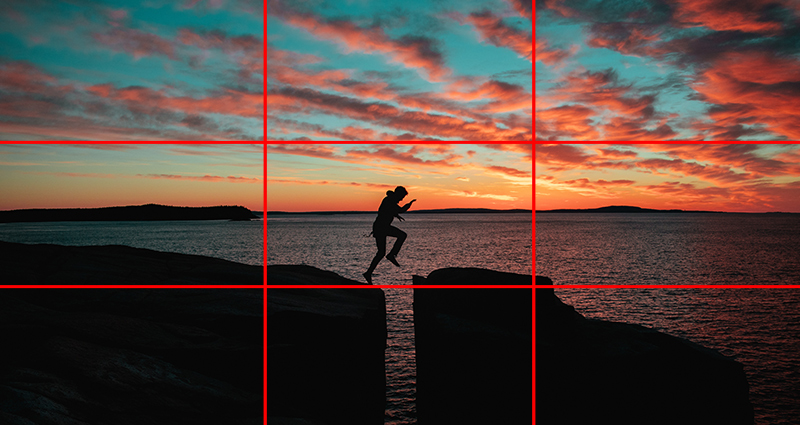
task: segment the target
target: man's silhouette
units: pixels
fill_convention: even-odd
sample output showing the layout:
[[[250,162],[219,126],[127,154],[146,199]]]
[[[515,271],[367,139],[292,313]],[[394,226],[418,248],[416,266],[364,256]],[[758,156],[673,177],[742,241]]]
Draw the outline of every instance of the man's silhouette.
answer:
[[[401,207],[397,204],[409,193],[403,186],[397,186],[394,191],[388,191],[379,208],[377,217],[373,224],[373,232],[378,250],[368,269],[363,275],[368,283],[372,284],[372,274],[378,264],[384,256],[396,266],[400,266],[396,260],[396,256],[401,248],[407,236],[405,232],[391,225],[392,221],[396,217],[401,221],[405,220],[398,214],[407,211],[416,200],[415,199]],[[386,239],[388,235],[397,238],[393,247],[387,256],[386,251]]]

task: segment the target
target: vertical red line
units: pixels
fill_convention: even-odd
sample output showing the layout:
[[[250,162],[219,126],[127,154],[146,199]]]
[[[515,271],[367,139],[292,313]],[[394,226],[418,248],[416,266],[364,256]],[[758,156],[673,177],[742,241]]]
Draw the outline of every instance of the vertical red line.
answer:
[[[262,133],[263,138],[261,140],[265,142],[267,141],[267,128],[268,124],[267,117],[267,77],[269,74],[269,62],[267,59],[267,29],[269,25],[267,21],[267,3],[264,2],[264,63],[264,81],[261,86],[264,93],[264,109],[261,111],[264,115],[264,119]],[[266,216],[264,220],[266,223]]]
[[[532,129],[533,131],[532,140],[535,140],[536,131],[535,118],[534,120],[535,112],[535,101],[536,95],[535,74],[536,54],[535,45],[533,45],[533,60],[532,64],[534,71],[532,74],[532,83],[533,89],[532,91],[534,100],[533,105],[533,109],[531,118],[532,122]],[[535,7],[533,7],[532,24],[532,33],[533,31],[532,43],[536,44],[535,43],[536,12]]]
[[[536,305],[535,300],[536,298],[535,287],[532,291],[531,303],[532,301],[532,316],[531,320],[532,326],[531,330],[532,338],[531,363],[532,361],[532,397],[531,401],[532,419],[532,423],[536,424],[536,331]],[[536,144],[532,144],[531,156],[532,166],[532,213],[531,217],[532,221],[532,272],[532,278],[535,279],[536,273],[536,243],[535,245],[536,225],[535,215],[536,207],[536,187],[535,183],[536,169]]]
[[[262,261],[263,265],[263,278],[262,282],[263,298],[263,327],[262,331],[263,335],[263,387],[264,397],[263,420],[265,425],[267,422],[267,362],[267,285],[267,248],[268,244],[267,233],[267,157],[266,136],[262,144],[263,154],[262,172],[263,184],[262,212],[263,216],[262,221],[262,232],[263,257]]]

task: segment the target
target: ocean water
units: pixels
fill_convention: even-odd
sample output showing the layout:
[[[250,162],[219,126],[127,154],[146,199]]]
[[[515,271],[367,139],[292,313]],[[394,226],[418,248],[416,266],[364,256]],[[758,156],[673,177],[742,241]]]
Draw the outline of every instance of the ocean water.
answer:
[[[73,246],[106,245],[121,245],[170,252],[208,256],[251,265],[263,265],[263,220],[240,221],[218,220],[201,221],[127,221],[12,223],[0,223],[0,241],[34,244],[55,244]]]
[[[523,274],[532,274],[532,227],[530,214],[404,214],[405,222],[394,221],[394,226],[406,232],[408,236],[397,258],[402,267],[396,267],[384,259],[373,273],[373,284],[397,285],[411,284],[412,275],[426,276],[433,270],[449,267],[476,267]],[[375,216],[371,214],[348,215],[296,215],[267,217],[267,264],[304,264],[332,271],[351,279],[364,282],[362,274],[366,270],[377,250],[374,238],[369,236]],[[387,237],[387,253],[396,239]]]
[[[449,267],[476,267],[523,274],[532,274],[532,227],[530,214],[404,214],[406,221],[393,224],[409,235],[397,259],[402,267],[398,268],[384,259],[378,266],[373,276],[373,284],[411,285],[412,275],[426,276],[433,270]],[[267,217],[267,265],[288,264],[304,264],[335,272],[345,277],[363,282],[363,275],[376,251],[374,238],[368,236],[375,216],[370,214],[360,215],[299,215]],[[387,401],[385,425],[408,425],[416,423],[415,395],[416,383],[413,317],[413,293],[411,289],[386,289],[388,337],[386,355]],[[387,251],[391,249],[395,238],[388,237]]]
[[[707,284],[769,284],[780,285],[800,283],[800,217],[790,215],[756,214],[536,214],[536,274],[549,277],[557,284]],[[779,425],[800,424],[800,288],[767,288],[581,289],[556,289],[557,295],[587,317],[645,325],[699,343],[733,357],[744,365],[758,425]]]
[[[800,214],[785,215],[779,214],[581,214],[538,213],[536,217],[536,270],[538,275],[551,277],[558,284],[664,284],[669,285],[692,284],[800,284]]]

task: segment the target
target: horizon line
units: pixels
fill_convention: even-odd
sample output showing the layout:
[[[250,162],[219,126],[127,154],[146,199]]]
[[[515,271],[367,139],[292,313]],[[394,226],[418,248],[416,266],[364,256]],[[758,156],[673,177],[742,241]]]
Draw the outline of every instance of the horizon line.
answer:
[[[800,214],[800,211],[796,212],[788,211],[732,211],[710,210],[688,210],[676,208],[670,209],[649,208],[629,205],[605,205],[607,206],[588,208],[561,208],[542,210],[535,210],[536,213],[552,213],[585,212],[589,213],[594,212],[603,213],[610,209],[628,209],[628,211],[611,211],[609,212],[628,213],[709,213],[732,214]]]

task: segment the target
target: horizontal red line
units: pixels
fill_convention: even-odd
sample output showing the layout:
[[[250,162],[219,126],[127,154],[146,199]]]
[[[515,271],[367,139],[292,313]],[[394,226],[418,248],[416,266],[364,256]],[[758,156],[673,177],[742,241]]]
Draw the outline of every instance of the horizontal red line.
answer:
[[[430,288],[437,288],[442,289],[453,288],[470,289],[474,288],[487,289],[493,289],[497,288],[508,289],[533,289],[533,285],[457,285],[267,285],[265,289],[298,289],[313,288],[336,289],[368,289],[373,288],[392,289],[390,288],[401,289]]]
[[[5,289],[85,289],[89,288],[98,289],[264,289],[263,285],[0,285],[0,290]]]
[[[685,289],[689,288],[694,289],[784,289],[800,289],[800,285],[790,284],[782,285],[711,285],[704,285],[535,285],[536,289],[550,288],[567,289]]]

